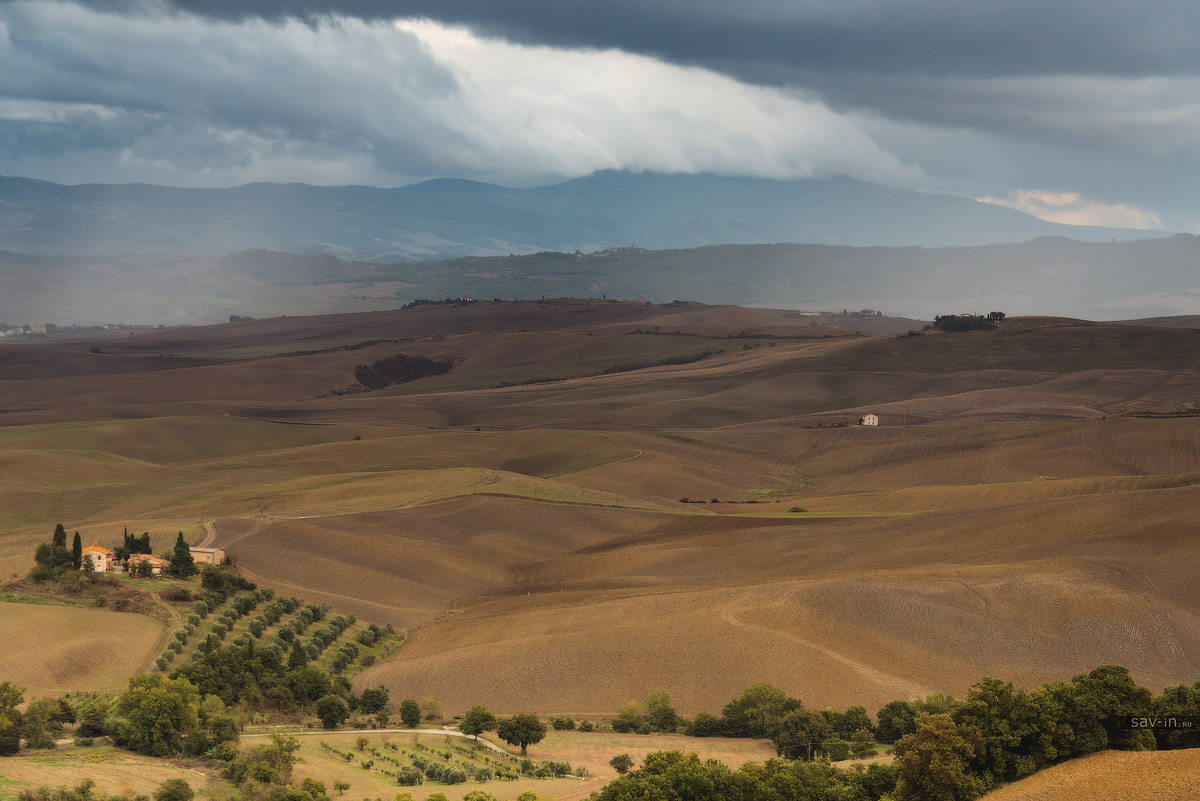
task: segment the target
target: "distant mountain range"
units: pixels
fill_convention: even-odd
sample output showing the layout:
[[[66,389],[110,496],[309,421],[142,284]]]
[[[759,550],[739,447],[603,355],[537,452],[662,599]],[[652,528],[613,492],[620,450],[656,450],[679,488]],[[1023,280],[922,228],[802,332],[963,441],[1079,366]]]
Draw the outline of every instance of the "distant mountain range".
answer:
[[[608,171],[548,186],[520,189],[462,180],[439,179],[394,189],[359,186],[321,187],[299,184],[254,184],[228,189],[184,189],[139,184],[67,186],[22,178],[0,177],[0,250],[46,255],[217,254],[258,248],[380,261],[535,253],[541,251],[591,251],[634,243],[644,248],[686,248],[710,245],[797,242],[846,245],[963,246],[1026,241],[1041,236],[1063,236],[1087,242],[1161,237],[1158,231],[1056,225],[1010,209],[955,196],[918,193],[840,178],[787,181],[701,175],[672,175]]]

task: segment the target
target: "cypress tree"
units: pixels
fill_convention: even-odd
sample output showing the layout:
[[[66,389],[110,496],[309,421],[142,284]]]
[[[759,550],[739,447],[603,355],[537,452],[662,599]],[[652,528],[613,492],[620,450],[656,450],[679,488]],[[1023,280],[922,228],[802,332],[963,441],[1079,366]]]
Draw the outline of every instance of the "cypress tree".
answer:
[[[57,524],[52,537],[52,548],[57,547],[66,548],[66,532],[62,523]]]
[[[187,542],[183,538],[182,530],[180,531],[175,544],[169,567],[171,573],[181,578],[195,574],[197,570]]]
[[[288,661],[288,668],[293,670],[305,667],[308,662],[308,657],[298,637],[297,639],[293,641],[292,648]]]
[[[82,547],[80,533],[76,531],[73,539],[71,552],[73,568],[79,570],[82,565]]]

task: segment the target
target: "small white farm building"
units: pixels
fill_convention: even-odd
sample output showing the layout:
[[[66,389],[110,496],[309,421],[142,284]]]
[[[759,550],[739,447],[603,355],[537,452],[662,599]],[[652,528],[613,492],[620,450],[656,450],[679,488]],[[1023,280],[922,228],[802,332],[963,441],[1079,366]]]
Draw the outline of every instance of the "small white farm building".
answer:
[[[873,413],[869,413],[860,418],[859,424],[865,426],[879,426],[879,417]]]

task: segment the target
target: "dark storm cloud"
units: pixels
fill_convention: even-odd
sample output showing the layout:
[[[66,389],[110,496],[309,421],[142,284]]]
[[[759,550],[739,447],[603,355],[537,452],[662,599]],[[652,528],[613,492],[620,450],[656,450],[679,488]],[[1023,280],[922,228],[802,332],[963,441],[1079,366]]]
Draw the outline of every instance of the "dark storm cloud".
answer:
[[[226,20],[149,6],[115,9],[60,1],[0,4],[0,172],[59,180],[224,185],[260,180],[390,184],[437,175],[512,181],[573,176],[607,168],[788,177],[841,174],[884,183],[921,180],[920,170],[889,155],[852,120],[791,91],[748,85],[716,72],[684,67],[620,51],[530,47],[427,20],[372,21],[349,17]]]
[[[226,19],[310,17],[333,13],[370,19],[422,16],[446,22],[464,24],[514,41],[572,46],[613,47],[722,70],[744,79],[784,83],[825,73],[856,72],[890,74],[898,71],[934,75],[1004,76],[1061,73],[1129,76],[1195,74],[1200,68],[1200,4],[1192,0],[970,0],[767,0],[737,4],[722,0],[523,0],[519,2],[472,0],[165,0],[168,6]],[[96,0],[95,5],[123,8],[146,6],[138,0]]]
[[[996,198],[1013,203],[1077,193],[1085,207],[1200,231],[1200,36],[1200,2],[1185,0],[758,0],[736,4],[723,0],[528,0],[519,3],[490,0],[0,0],[0,171],[59,180],[127,180],[218,186],[254,180],[394,184],[440,174],[522,184],[611,168],[789,177],[843,175],[911,188]]]

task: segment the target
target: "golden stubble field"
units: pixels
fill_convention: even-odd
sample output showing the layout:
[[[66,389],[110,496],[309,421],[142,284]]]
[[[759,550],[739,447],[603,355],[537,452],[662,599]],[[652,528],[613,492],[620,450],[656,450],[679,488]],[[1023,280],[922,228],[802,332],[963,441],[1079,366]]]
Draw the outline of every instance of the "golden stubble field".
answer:
[[[1200,797],[1200,749],[1179,751],[1143,752],[1107,751],[1090,755],[1055,766],[985,796],[985,801],[1091,801],[1102,798],[1106,801],[1138,801],[1147,797],[1167,801],[1188,801]]]
[[[609,713],[652,688],[668,689],[682,712],[715,711],[752,681],[769,680],[814,706],[878,705],[931,692],[961,693],[985,674],[1033,685],[1117,661],[1152,688],[1200,678],[1200,596],[1193,522],[1200,511],[1200,418],[1129,416],[1125,412],[1177,413],[1195,403],[1200,336],[1189,330],[1032,321],[961,335],[795,339],[798,323],[785,313],[713,308],[606,307],[582,302],[439,308],[150,332],[100,345],[113,369],[96,362],[88,340],[0,348],[0,576],[22,573],[56,521],[100,543],[118,542],[122,527],[148,531],[164,549],[178,530],[197,541],[227,547],[245,572],[261,583],[413,632],[404,648],[356,678],[358,685],[386,684],[397,698],[437,695],[451,714],[479,702],[499,712]],[[451,373],[370,393],[325,396],[352,377],[353,365],[398,352],[452,355],[460,361]],[[707,348],[724,352],[699,361],[602,375],[604,365],[690,354]],[[262,356],[390,338],[408,340],[298,356]],[[868,410],[882,415],[878,430],[850,425]],[[524,380],[578,375],[544,384]]]
[[[88,690],[111,692],[124,688],[128,676],[144,670],[157,654],[165,632],[163,624],[145,615],[66,606],[0,602],[0,677],[24,688],[26,701],[41,695],[56,696],[70,691]]]

